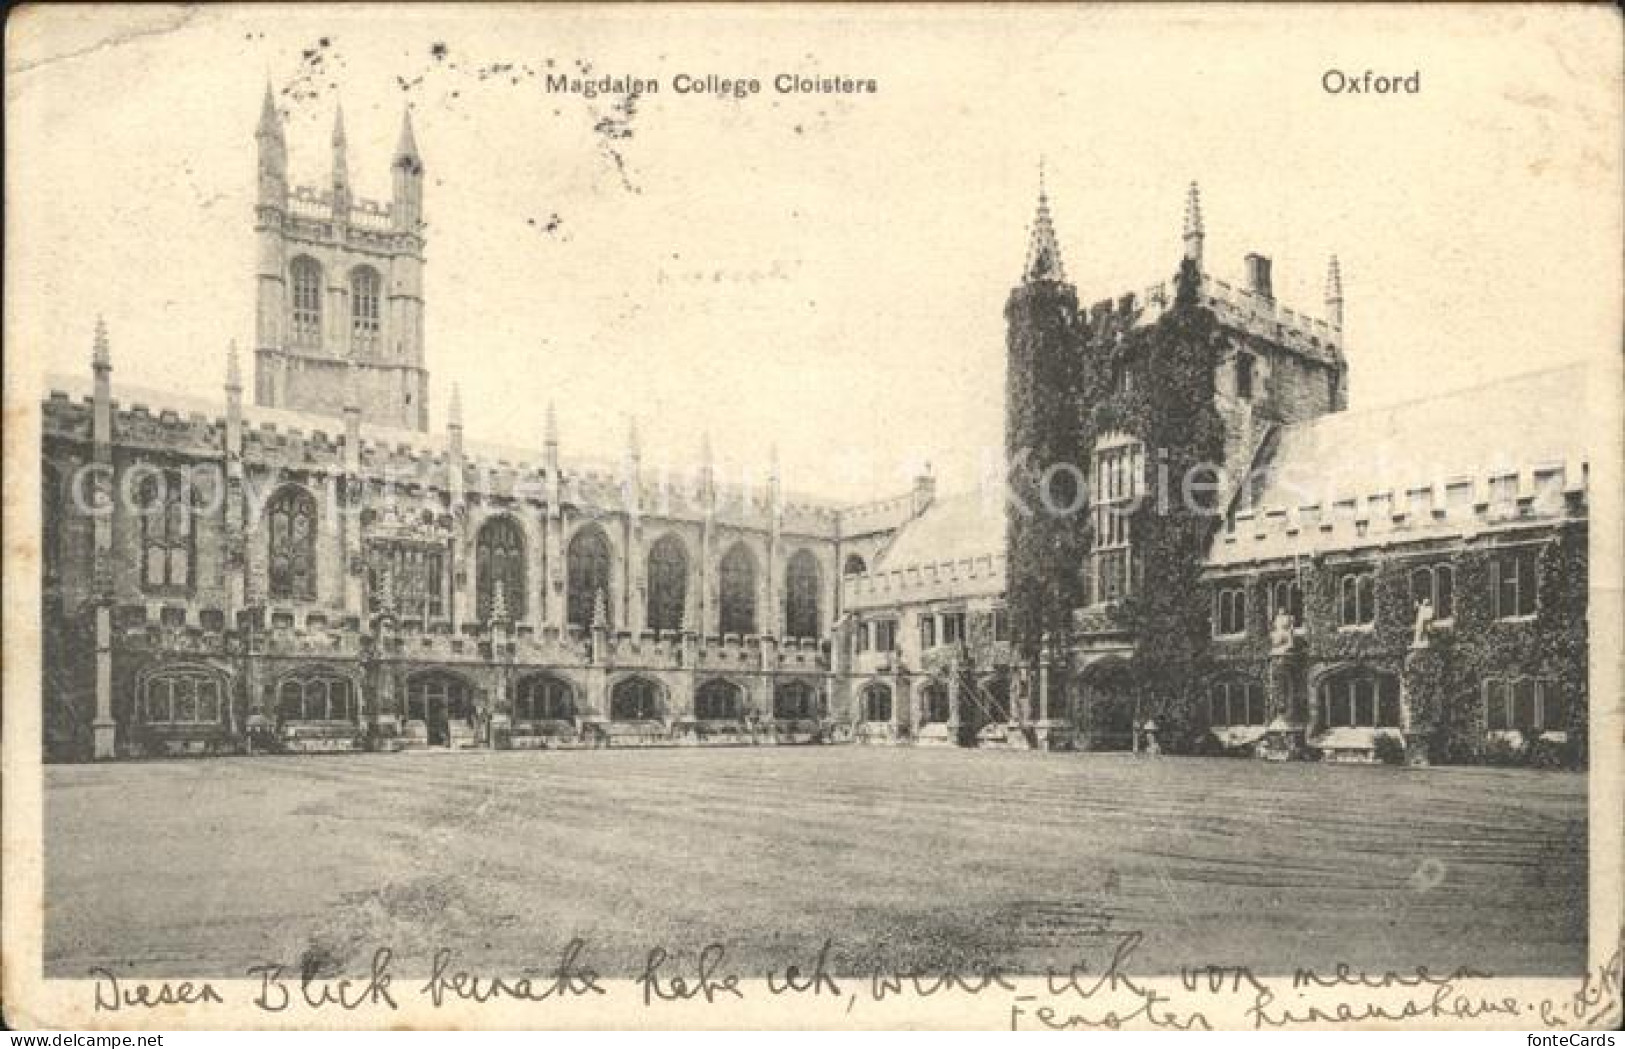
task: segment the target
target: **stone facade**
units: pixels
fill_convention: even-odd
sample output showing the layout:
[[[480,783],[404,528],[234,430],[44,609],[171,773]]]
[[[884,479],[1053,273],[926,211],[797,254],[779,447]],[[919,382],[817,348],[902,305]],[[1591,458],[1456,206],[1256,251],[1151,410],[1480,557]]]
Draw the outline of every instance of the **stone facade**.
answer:
[[[487,746],[509,748],[853,742],[1041,749],[1142,747],[1365,761],[1582,760],[1586,725],[1586,450],[1573,444],[1562,406],[1582,376],[1557,371],[1369,413],[1348,411],[1341,271],[1330,263],[1323,321],[1277,303],[1269,260],[1250,255],[1235,286],[1206,272],[1200,199],[1191,187],[1179,271],[1168,281],[1085,308],[1068,282],[1043,189],[1022,278],[1007,302],[1009,490],[940,497],[928,475],[909,492],[857,506],[787,496],[775,466],[761,485],[721,483],[706,439],[693,475],[674,479],[645,472],[635,424],[618,469],[567,464],[551,407],[537,448],[503,448],[466,440],[455,386],[444,433],[430,434],[423,315],[422,163],[409,120],[403,121],[389,206],[357,203],[350,190],[342,118],[335,123],[331,188],[289,190],[282,126],[268,94],[259,128],[257,313],[252,404],[246,403],[236,347],[226,354],[223,407],[112,384],[112,339],[98,321],[89,384],[57,382],[42,408],[45,750],[53,760],[176,754]],[[1193,501],[1174,489],[1208,468],[1214,475]]]

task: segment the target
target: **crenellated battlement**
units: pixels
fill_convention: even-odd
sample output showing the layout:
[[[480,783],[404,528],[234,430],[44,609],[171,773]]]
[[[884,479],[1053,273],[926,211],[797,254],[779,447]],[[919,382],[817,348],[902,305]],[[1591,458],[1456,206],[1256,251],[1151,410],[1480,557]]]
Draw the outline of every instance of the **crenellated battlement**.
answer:
[[[1238,509],[1227,515],[1209,556],[1209,567],[1219,569],[1246,563],[1335,551],[1459,537],[1530,523],[1585,518],[1589,469],[1583,459],[1537,463],[1519,468],[1453,475],[1434,481],[1293,504],[1270,504]]]
[[[855,609],[908,602],[976,596],[1002,592],[1005,584],[1006,556],[1002,551],[973,557],[922,564],[849,576],[843,579],[843,606]]]

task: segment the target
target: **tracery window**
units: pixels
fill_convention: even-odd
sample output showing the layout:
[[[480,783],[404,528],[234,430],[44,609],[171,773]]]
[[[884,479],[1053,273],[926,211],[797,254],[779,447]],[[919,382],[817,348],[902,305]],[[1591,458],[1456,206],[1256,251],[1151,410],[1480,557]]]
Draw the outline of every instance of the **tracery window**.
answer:
[[[321,346],[323,278],[321,264],[308,256],[298,256],[291,263],[291,317],[290,334],[292,345],[316,349]]]
[[[1097,604],[1116,601],[1133,593],[1135,570],[1132,541],[1131,518],[1143,491],[1144,451],[1140,442],[1120,437],[1107,437],[1097,446],[1094,456],[1094,480],[1091,509],[1094,527],[1090,572],[1091,600]]]
[[[573,719],[575,712],[574,691],[566,680],[547,674],[534,674],[521,679],[516,686],[514,701],[514,719],[523,721],[544,720],[564,721]]]
[[[383,610],[386,569],[395,613],[399,619],[425,622],[446,617],[446,556],[444,548],[436,544],[417,542],[384,542],[373,546],[368,566],[368,608],[375,615]]]
[[[892,696],[891,689],[883,683],[875,682],[867,686],[862,693],[863,720],[867,722],[890,722],[892,715]]]
[[[477,617],[482,622],[490,622],[496,586],[500,581],[509,619],[514,622],[523,619],[526,612],[527,580],[524,537],[519,524],[510,517],[498,516],[486,521],[479,531],[476,544],[476,579]]]
[[[351,306],[351,331],[352,353],[371,352],[377,345],[380,329],[380,315],[381,281],[378,271],[368,266],[361,266],[352,271],[350,292]]]
[[[352,683],[348,678],[333,674],[313,673],[288,677],[279,682],[277,696],[277,714],[282,721],[352,721],[356,713]]]
[[[289,486],[283,489],[274,497],[268,509],[269,529],[269,587],[272,598],[302,600],[315,600],[317,579],[316,548],[317,511],[315,498],[303,488]]]
[[[719,571],[720,601],[720,631],[724,634],[747,635],[757,633],[756,595],[756,568],[754,558],[746,546],[741,543],[733,546],[722,559]]]
[[[611,694],[611,719],[618,721],[647,721],[660,719],[661,714],[660,691],[655,683],[645,678],[635,677],[620,681],[613,688]]]
[[[647,572],[647,618],[649,630],[676,631],[682,628],[687,598],[688,572],[688,556],[682,540],[673,534],[666,534],[655,542],[650,549]]]
[[[576,534],[571,541],[567,553],[567,623],[584,628],[592,626],[594,607],[601,593],[604,599],[606,613],[610,613],[609,598],[611,559],[609,544],[601,529],[595,526],[589,526]]]
[[[797,638],[814,638],[820,636],[819,613],[820,572],[817,560],[811,552],[802,549],[791,557],[786,570],[786,635]]]
[[[194,580],[195,535],[192,492],[183,471],[163,470],[144,474],[138,490],[138,501],[142,539],[142,585],[147,591],[172,592],[191,590]]]
[[[148,725],[177,725],[218,724],[222,717],[222,690],[219,675],[203,670],[178,669],[162,671],[146,679],[143,688],[139,719]]]
[[[815,693],[805,681],[791,680],[778,683],[774,695],[774,717],[783,720],[807,720],[817,717]]]
[[[700,720],[732,720],[742,717],[742,691],[738,685],[722,679],[715,679],[702,684],[695,694],[695,717]]]

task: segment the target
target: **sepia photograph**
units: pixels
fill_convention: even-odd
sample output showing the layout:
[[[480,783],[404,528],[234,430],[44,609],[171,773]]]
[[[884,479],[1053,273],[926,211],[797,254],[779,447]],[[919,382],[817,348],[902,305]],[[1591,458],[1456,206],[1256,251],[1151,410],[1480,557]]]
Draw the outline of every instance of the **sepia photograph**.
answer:
[[[14,1029],[742,1028],[1612,1030],[1621,1023],[1622,109],[1621,16],[1612,6],[640,5],[81,5],[13,9],[6,50],[3,1012]]]

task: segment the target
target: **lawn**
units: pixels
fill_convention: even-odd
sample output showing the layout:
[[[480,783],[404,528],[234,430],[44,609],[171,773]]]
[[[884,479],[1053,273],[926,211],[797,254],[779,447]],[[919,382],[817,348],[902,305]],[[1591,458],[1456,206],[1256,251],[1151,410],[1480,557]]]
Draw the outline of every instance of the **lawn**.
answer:
[[[579,936],[600,972],[628,975],[657,944],[680,956],[719,941],[741,974],[811,959],[828,938],[835,969],[993,964],[1028,973],[1071,962],[1101,932],[1144,932],[1132,969],[1165,974],[1187,964],[1243,964],[1272,973],[1303,965],[1473,967],[1498,973],[1565,974],[1583,969],[1585,938],[1585,779],[1579,775],[1499,769],[1406,769],[1267,764],[1241,760],[830,747],[774,749],[460,753],[244,758],[46,768],[46,974],[71,978],[99,965],[134,976],[240,977],[250,965],[311,959],[360,974],[379,944],[393,948],[397,972],[423,972],[435,947],[452,947],[463,964],[510,975],[548,968],[565,942]]]

